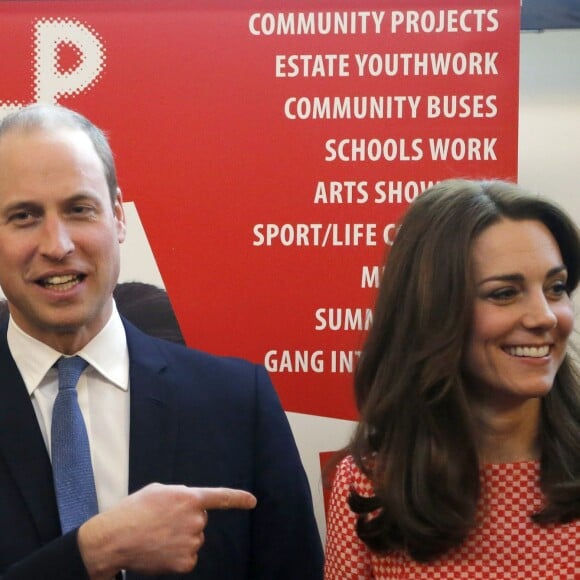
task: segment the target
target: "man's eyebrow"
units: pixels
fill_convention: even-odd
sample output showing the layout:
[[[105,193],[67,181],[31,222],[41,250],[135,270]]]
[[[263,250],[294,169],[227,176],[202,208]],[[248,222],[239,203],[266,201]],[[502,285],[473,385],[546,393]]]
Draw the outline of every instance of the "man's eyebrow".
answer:
[[[43,207],[43,202],[29,199],[22,199],[7,203],[0,211],[4,214],[25,209],[39,209]],[[96,193],[89,190],[82,190],[58,202],[58,204],[64,206],[80,202],[84,200],[90,200],[101,203],[100,196]]]
[[[84,200],[88,199],[95,200],[100,200],[100,196],[96,193],[89,190],[82,190],[75,194],[62,200],[61,203],[73,203]]]
[[[40,208],[42,204],[31,200],[21,200],[19,201],[11,202],[2,208],[2,213],[5,214],[13,211],[25,209],[35,209]]]

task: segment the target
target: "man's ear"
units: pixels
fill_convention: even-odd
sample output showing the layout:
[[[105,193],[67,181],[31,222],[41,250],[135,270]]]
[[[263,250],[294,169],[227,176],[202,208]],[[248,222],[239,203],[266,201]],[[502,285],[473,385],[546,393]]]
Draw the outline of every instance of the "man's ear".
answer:
[[[117,186],[116,197],[113,206],[113,211],[117,229],[117,235],[119,243],[123,243],[125,239],[126,235],[126,220],[123,205],[122,192]]]

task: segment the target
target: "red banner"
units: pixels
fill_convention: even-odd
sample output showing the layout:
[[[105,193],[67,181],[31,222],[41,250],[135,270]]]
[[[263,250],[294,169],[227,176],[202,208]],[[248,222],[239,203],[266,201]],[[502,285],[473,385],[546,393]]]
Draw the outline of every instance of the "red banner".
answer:
[[[292,2],[291,7],[280,1],[105,0],[101,1],[0,2],[0,43],[1,61],[0,114],[31,101],[57,102],[82,112],[108,132],[115,153],[124,200],[134,202],[188,345],[210,351],[243,357],[266,364],[287,411],[347,419],[356,418],[351,392],[352,373],[368,325],[385,252],[396,236],[396,222],[410,201],[431,183],[451,176],[516,178],[517,166],[519,0],[490,2],[470,0],[354,2]]]

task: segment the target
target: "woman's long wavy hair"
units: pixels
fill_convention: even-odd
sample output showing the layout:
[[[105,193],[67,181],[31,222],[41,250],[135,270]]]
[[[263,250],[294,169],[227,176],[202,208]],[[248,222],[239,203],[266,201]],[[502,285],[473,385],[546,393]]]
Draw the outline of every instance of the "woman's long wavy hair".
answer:
[[[374,319],[355,374],[355,396],[361,419],[348,451],[374,484],[374,498],[364,498],[352,492],[348,502],[358,515],[357,534],[372,550],[379,553],[403,549],[416,561],[430,561],[461,543],[474,525],[479,494],[479,463],[474,422],[470,412],[462,370],[462,358],[470,330],[475,292],[472,278],[471,251],[474,240],[487,228],[505,218],[512,220],[536,220],[543,223],[555,238],[568,271],[568,293],[576,288],[580,273],[580,237],[574,222],[556,205],[513,184],[500,181],[446,180],[429,189],[409,207],[387,260],[375,308]],[[540,432],[541,487],[546,499],[545,507],[532,517],[539,523],[567,522],[580,517],[580,382],[569,353],[558,371],[553,388],[542,401]]]

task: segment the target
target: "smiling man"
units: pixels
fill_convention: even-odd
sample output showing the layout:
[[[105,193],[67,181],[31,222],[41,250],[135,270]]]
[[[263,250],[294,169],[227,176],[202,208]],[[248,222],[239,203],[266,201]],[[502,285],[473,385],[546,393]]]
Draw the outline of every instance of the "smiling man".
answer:
[[[79,350],[103,328],[111,315],[113,306],[112,292],[119,274],[119,245],[125,239],[125,223],[120,192],[110,197],[103,166],[88,135],[81,130],[57,125],[51,130],[38,127],[7,130],[0,141],[0,254],[1,263],[0,282],[10,304],[10,311],[15,323],[26,333],[66,354],[71,354]]]
[[[0,122],[0,284],[9,304],[10,318],[0,329],[0,365],[2,377],[0,415],[0,576],[6,579],[109,579],[121,573],[132,579],[178,573],[191,579],[316,579],[322,576],[322,554],[307,482],[283,409],[263,368],[240,360],[215,357],[144,335],[119,315],[113,297],[120,266],[119,249],[127,230],[111,150],[102,132],[82,116],[62,107],[32,104]],[[66,389],[63,369],[73,356],[81,359],[66,428],[61,425],[60,396]],[[94,490],[94,503],[83,500],[86,490]],[[66,469],[59,472],[64,453]]]

